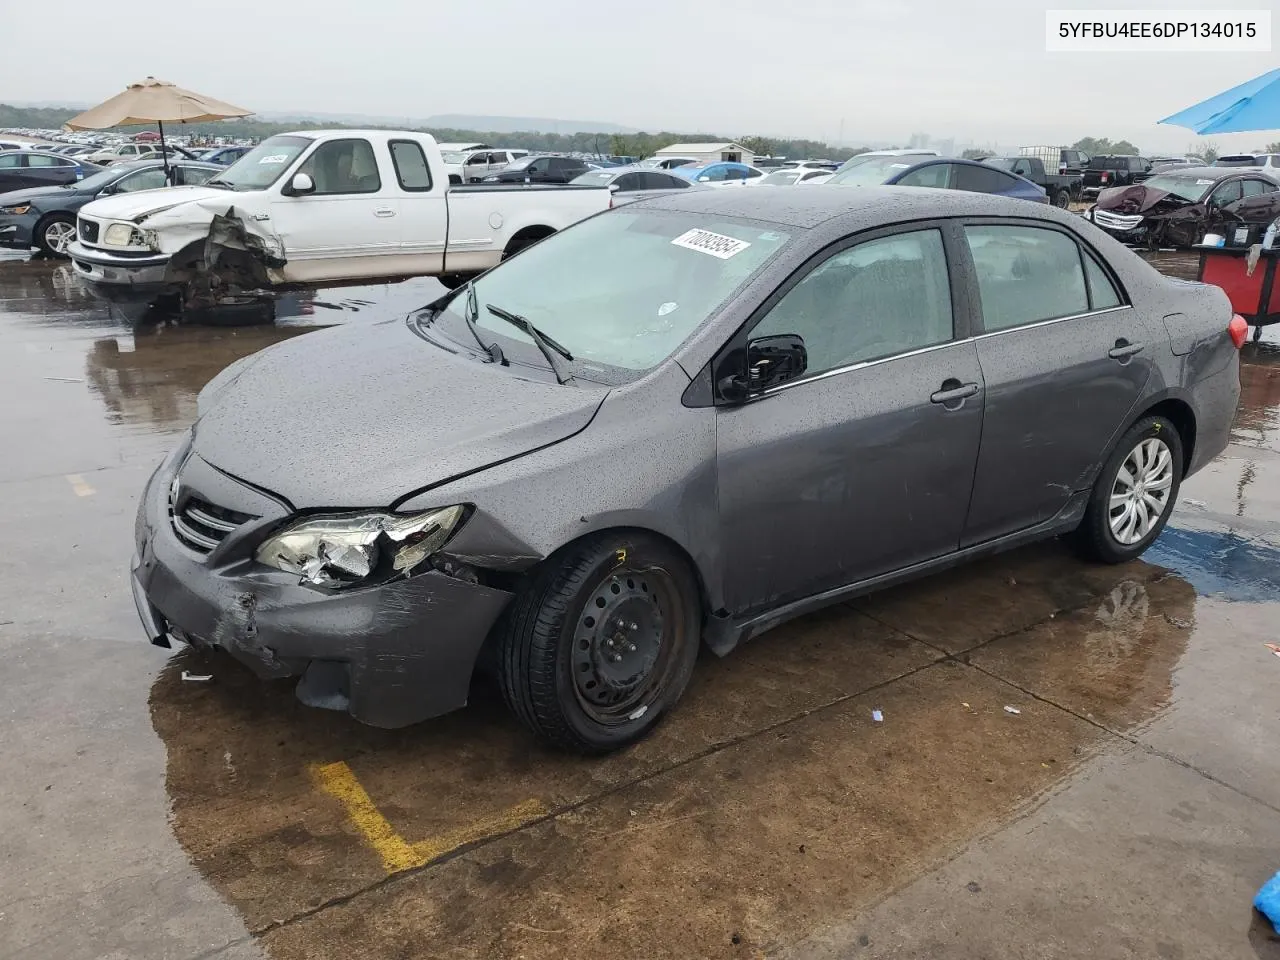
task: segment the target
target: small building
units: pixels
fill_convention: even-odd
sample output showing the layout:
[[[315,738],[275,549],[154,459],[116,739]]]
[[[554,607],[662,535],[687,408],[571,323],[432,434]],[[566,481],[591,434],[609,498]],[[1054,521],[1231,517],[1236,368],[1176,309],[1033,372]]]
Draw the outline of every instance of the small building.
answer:
[[[724,143],[686,143],[674,144],[656,151],[654,157],[681,157],[688,158],[701,162],[714,162],[725,161],[752,164],[754,160],[754,154],[740,145],[732,142]]]

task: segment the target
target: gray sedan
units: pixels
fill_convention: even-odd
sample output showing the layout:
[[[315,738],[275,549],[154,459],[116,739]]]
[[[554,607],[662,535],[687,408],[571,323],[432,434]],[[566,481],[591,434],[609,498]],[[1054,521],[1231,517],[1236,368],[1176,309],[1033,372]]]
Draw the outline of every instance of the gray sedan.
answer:
[[[662,196],[673,192],[692,189],[699,190],[707,189],[687,179],[663,170],[638,168],[634,166],[595,169],[579,176],[571,182],[576,185],[607,186],[613,195],[612,205],[617,206],[640,199]]]
[[[642,737],[682,696],[703,643],[718,655],[785,620],[834,602],[1035,540],[1069,533],[1086,557],[1111,564],[1139,556],[1161,532],[1182,481],[1225,447],[1240,388],[1238,352],[1247,331],[1218,288],[1171,281],[1081,218],[1016,200],[928,189],[688,191],[601,214],[550,237],[399,322],[334,328],[281,343],[228,367],[201,392],[199,420],[146,484],[137,521],[132,589],[150,639],[220,647],[265,678],[296,677],[299,698],[379,726],[400,726],[463,706],[476,669],[493,671],[514,714],[544,740],[571,750],[600,753]]]

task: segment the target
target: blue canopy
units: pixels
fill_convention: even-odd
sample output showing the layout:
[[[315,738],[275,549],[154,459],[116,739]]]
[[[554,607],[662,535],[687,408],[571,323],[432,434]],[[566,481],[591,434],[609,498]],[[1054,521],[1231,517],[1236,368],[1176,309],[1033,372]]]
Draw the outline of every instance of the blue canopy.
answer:
[[[1188,128],[1199,134],[1228,133],[1280,129],[1280,67],[1162,120],[1158,123],[1176,125]]]

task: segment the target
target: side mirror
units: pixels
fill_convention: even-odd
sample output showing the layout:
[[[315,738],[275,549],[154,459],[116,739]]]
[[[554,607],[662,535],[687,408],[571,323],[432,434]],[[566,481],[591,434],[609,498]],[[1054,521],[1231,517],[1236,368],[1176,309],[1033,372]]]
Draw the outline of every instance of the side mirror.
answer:
[[[313,178],[309,174],[303,173],[297,173],[292,178],[289,184],[287,193],[291,196],[297,196],[306,195],[314,192],[316,188]]]
[[[620,187],[616,182],[608,184],[608,188],[611,193],[615,193],[619,191]]]
[[[793,333],[762,337],[748,341],[746,356],[745,373],[734,373],[721,378],[717,385],[721,396],[731,402],[742,402],[771,388],[801,376],[807,370],[807,351],[802,337]]]
[[[701,175],[696,179],[700,182],[705,182],[710,180],[710,175]]]

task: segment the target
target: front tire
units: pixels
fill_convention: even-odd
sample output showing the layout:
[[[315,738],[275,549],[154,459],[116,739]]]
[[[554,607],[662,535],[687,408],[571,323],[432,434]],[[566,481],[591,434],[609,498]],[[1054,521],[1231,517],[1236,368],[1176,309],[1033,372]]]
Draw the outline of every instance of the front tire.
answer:
[[[67,258],[67,246],[74,240],[76,235],[75,220],[73,216],[64,213],[51,215],[39,223],[35,233],[36,244],[46,254],[53,257]]]
[[[1147,416],[1135,423],[1123,436],[1101,471],[1092,491],[1084,519],[1076,532],[1077,543],[1087,558],[1106,563],[1122,563],[1140,556],[1162,532],[1177,497],[1183,470],[1183,450],[1180,435],[1172,422],[1163,416]]]
[[[498,648],[498,679],[506,702],[517,718],[539,738],[556,747],[577,753],[597,754],[615,750],[646,735],[682,695],[691,677],[700,641],[701,605],[693,569],[679,552],[657,537],[638,532],[595,536],[573,544],[549,560],[518,595],[504,625]]]

